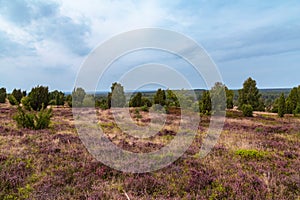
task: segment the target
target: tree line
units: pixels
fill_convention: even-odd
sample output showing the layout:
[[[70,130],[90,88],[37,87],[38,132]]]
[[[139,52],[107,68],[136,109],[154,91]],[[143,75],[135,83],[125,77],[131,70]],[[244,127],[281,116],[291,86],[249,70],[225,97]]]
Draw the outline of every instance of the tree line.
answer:
[[[277,113],[280,118],[287,114],[300,114],[300,86],[293,88],[287,96],[282,93],[270,106],[266,106],[261,94],[256,85],[256,81],[249,77],[243,84],[242,89],[238,90],[238,96],[237,101],[234,101],[235,97],[234,91],[227,88],[227,86],[221,83],[217,83],[209,90],[204,90],[197,100],[191,95],[191,91],[183,90],[157,89],[152,99],[146,97],[140,92],[135,92],[127,102],[124,88],[121,84],[116,82],[111,85],[111,90],[106,97],[98,97],[95,95],[89,94],[82,88],[74,88],[71,95],[66,95],[62,92],[57,90],[49,92],[48,87],[42,86],[33,87],[28,94],[20,89],[15,89],[8,95],[5,88],[0,88],[0,103],[5,103],[7,98],[11,105],[22,105],[23,108],[29,111],[32,110],[37,112],[46,109],[48,105],[65,105],[79,107],[77,106],[89,107],[94,106],[103,109],[109,109],[112,107],[122,107],[126,106],[133,107],[140,107],[146,111],[153,105],[159,105],[167,111],[171,108],[187,108],[198,111],[202,114],[209,115],[213,112],[227,109],[231,109],[237,106],[237,109],[242,111],[244,116],[251,117],[254,111],[266,111],[266,110]],[[226,98],[225,102],[219,101]]]

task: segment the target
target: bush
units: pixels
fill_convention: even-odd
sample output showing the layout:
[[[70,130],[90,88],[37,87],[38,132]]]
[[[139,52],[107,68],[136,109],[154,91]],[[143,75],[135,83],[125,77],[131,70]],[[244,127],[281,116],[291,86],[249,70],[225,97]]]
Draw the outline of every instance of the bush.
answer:
[[[249,104],[244,104],[242,107],[242,111],[244,116],[247,117],[252,117],[253,115],[253,107]]]
[[[32,88],[32,89],[28,96],[29,98],[30,105],[32,109],[36,111],[40,110],[44,107],[45,109],[48,105],[49,101],[49,96],[48,87],[40,86],[36,86],[38,87]]]
[[[28,96],[26,96],[22,98],[21,101],[22,106],[27,110],[31,110],[30,100]]]
[[[69,107],[72,107],[72,95],[67,95],[66,97],[66,101]]]
[[[6,99],[6,94],[7,96],[6,92],[6,89],[5,88],[1,88],[0,91],[0,103],[5,103]]]
[[[147,105],[143,105],[141,108],[142,111],[147,112],[149,111],[149,107]]]
[[[18,105],[19,103],[13,95],[12,94],[8,96],[9,103],[12,105]]]
[[[18,113],[12,118],[17,122],[18,127],[34,129],[35,125],[34,127],[34,114],[30,113],[26,113],[19,105],[18,109]]]
[[[35,130],[44,129],[48,128],[50,124],[50,120],[52,116],[52,109],[42,109],[35,117],[35,126],[34,128]]]
[[[19,104],[20,103],[23,96],[26,96],[26,91],[23,91],[22,93],[21,89],[14,89],[12,93],[12,95],[16,100],[18,103]]]
[[[18,127],[27,128],[36,130],[48,128],[50,123],[50,120],[52,116],[52,109],[46,109],[42,108],[41,111],[40,111],[36,113],[23,110],[19,105],[18,109],[18,113],[12,118],[17,122]]]
[[[107,99],[102,99],[100,100],[96,100],[95,103],[95,107],[99,107],[100,109],[104,110],[108,109]]]
[[[64,105],[65,100],[65,96],[63,92],[56,90],[49,93],[49,100],[50,100],[49,104],[52,105]]]

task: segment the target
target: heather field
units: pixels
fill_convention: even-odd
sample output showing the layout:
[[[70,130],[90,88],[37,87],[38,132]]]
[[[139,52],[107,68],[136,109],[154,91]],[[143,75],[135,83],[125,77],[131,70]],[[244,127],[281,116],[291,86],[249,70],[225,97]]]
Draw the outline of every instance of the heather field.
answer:
[[[241,112],[232,110],[227,112],[224,128],[218,142],[209,154],[204,159],[197,156],[209,125],[209,116],[203,116],[196,136],[192,144],[182,157],[166,168],[154,172],[141,174],[125,173],[107,167],[90,155],[78,136],[75,126],[71,107],[53,107],[53,115],[49,129],[37,130],[18,128],[12,116],[17,112],[17,108],[7,104],[0,104],[0,199],[161,199],[300,199],[300,118],[287,115],[283,118],[267,113],[254,113],[254,117],[243,117]],[[166,124],[156,135],[147,140],[136,139],[123,132],[114,122],[110,110],[98,110],[99,124],[103,129],[110,140],[123,149],[134,152],[149,152],[157,150],[170,142],[176,134],[178,114],[176,110],[168,115]],[[131,117],[141,126],[147,125],[150,120],[149,113],[136,109],[132,109]]]

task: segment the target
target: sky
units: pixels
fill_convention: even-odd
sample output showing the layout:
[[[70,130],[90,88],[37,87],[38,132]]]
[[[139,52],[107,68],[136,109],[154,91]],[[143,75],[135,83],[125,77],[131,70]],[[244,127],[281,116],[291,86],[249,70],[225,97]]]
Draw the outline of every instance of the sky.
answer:
[[[300,84],[300,0],[281,1],[283,0],[265,1],[256,0],[248,1],[230,0],[226,1],[208,0],[197,0],[186,1],[174,0],[170,1],[152,0],[139,1],[135,0],[76,0],[0,0],[0,87],[6,87],[8,91],[17,88],[28,90],[37,85],[46,85],[52,90],[72,91],[81,66],[93,50],[112,37],[124,32],[136,29],[151,27],[166,29],[183,34],[192,39],[202,46],[218,68],[223,81],[228,87],[234,89],[241,88],[244,81],[249,77],[256,79],[258,88],[290,88]],[[172,65],[190,80],[193,88],[205,88],[203,80],[193,76],[190,66],[174,56],[164,52],[143,50],[135,52],[117,60],[107,72],[103,82],[98,88],[102,90],[108,90],[111,83],[118,80],[130,67],[153,62]]]

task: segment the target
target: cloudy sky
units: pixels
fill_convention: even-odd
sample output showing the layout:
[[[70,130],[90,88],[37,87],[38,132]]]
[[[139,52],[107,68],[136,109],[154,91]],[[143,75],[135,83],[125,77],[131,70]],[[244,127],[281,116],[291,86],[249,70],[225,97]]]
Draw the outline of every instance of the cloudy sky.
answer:
[[[57,89],[70,92],[74,86],[75,80],[81,65],[93,49],[113,36],[126,31],[147,27],[157,27],[179,32],[193,39],[205,49],[218,67],[225,84],[231,88],[240,88],[244,80],[250,76],[256,80],[260,88],[275,88],[292,87],[300,84],[300,0],[278,1],[262,1],[258,0],[246,1],[229,0],[225,1],[211,1],[205,0],[185,1],[174,0],[170,1],[152,0],[147,1],[127,0],[86,0],[82,1],[66,0],[45,1],[37,0],[0,0],[0,87],[5,86],[9,91],[16,87],[28,90],[37,84],[49,86],[51,90]],[[127,70],[129,65],[134,66],[143,59],[145,63],[160,58],[163,64],[164,55],[170,59],[170,55],[160,54],[145,51],[130,55],[126,60]],[[202,87],[203,81],[190,76],[193,87]],[[116,70],[110,70],[108,77],[115,78]],[[107,80],[102,89],[108,88],[108,82],[113,80]],[[171,64],[176,65],[177,60]],[[185,69],[182,73],[189,71]]]

